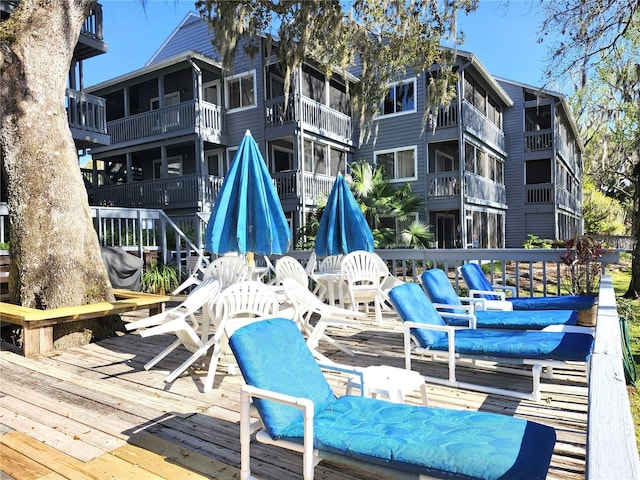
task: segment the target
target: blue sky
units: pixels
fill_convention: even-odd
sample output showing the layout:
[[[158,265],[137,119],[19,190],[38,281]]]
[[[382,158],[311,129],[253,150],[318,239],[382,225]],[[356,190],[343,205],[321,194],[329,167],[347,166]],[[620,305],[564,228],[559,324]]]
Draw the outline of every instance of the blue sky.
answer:
[[[489,72],[495,76],[539,86],[545,84],[542,77],[545,58],[547,54],[546,45],[537,43],[537,34],[543,17],[537,4],[530,0],[511,0],[507,1],[481,0],[479,9],[469,15],[460,15],[459,26],[466,33],[465,44],[459,47],[476,55]],[[101,0],[104,16],[104,33],[109,52],[85,62],[84,81],[86,87],[141,68],[146,63],[187,14],[195,9],[193,0],[147,0],[145,10],[140,0]]]

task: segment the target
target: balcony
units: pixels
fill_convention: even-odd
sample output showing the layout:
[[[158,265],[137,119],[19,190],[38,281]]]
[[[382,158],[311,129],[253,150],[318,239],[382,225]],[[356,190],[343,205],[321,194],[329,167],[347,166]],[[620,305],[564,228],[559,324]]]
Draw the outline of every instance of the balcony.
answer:
[[[353,132],[351,117],[316,101],[309,98],[291,95],[286,106],[284,96],[265,101],[265,128],[274,128],[299,122],[305,130],[325,136],[349,145],[353,144],[352,136]]]
[[[525,132],[524,137],[525,142],[524,143],[525,152],[533,152],[553,149],[553,132],[550,128],[545,130],[533,131],[529,131]]]
[[[146,112],[118,119],[107,123],[107,130],[111,138],[111,148],[119,148],[196,133],[197,133],[206,141],[213,143],[225,143],[226,139],[225,130],[225,110],[220,106],[205,102],[189,101],[172,106]],[[95,149],[97,153],[104,149]]]
[[[432,173],[429,174],[428,193],[429,198],[445,198],[458,197],[460,193],[459,180],[459,172],[453,171],[454,172]]]
[[[81,170],[91,198],[90,204],[96,205],[124,207],[167,208],[195,208],[199,206],[212,205],[216,199],[224,179],[220,177],[210,176],[204,178],[194,175],[118,184],[103,185],[93,188],[93,171],[86,169]],[[272,175],[279,197],[283,203],[287,202],[314,206],[318,204],[319,199],[327,199],[336,177],[292,170],[278,173]],[[99,180],[105,178],[99,171]]]
[[[505,140],[503,130],[490,121],[486,116],[465,100],[462,101],[462,125],[465,130],[478,138],[483,139],[484,143],[505,152]]]
[[[506,189],[504,185],[500,184],[481,176],[469,173],[465,173],[465,187],[464,191],[465,199],[474,198],[479,199],[483,202],[489,202],[506,205]]]
[[[103,34],[103,21],[102,4],[96,3],[83,25],[74,52],[74,59],[79,60],[86,59],[107,52],[107,45],[104,41]]]
[[[104,99],[96,96],[70,89],[66,89],[65,102],[68,119],[73,138],[78,148],[87,148],[94,147],[98,145],[109,145],[110,139],[107,132],[106,113],[106,103]]]

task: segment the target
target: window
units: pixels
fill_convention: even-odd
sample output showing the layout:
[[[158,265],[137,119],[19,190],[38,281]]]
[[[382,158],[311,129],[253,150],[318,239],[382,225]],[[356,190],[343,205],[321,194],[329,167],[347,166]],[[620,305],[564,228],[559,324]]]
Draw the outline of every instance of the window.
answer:
[[[293,169],[293,150],[278,146],[272,146],[272,171],[277,172],[288,171]]]
[[[330,170],[332,176],[337,176],[338,173],[342,173],[344,175],[345,171],[346,161],[346,152],[332,148],[330,150]]]
[[[417,157],[416,146],[408,148],[381,152],[375,152],[375,163],[383,167],[388,178],[392,181],[409,180],[413,180],[417,179]]]
[[[225,158],[221,151],[216,151],[214,152],[205,152],[205,157],[207,162],[208,168],[208,174],[214,176],[222,178],[227,174],[228,169],[228,165]]]
[[[220,105],[221,101],[220,94],[220,83],[217,79],[216,81],[209,82],[203,85],[203,100],[206,102],[211,103],[216,105]]]
[[[227,106],[228,110],[253,107],[256,105],[255,70],[250,72],[236,75],[225,80],[227,96]]]
[[[551,183],[551,163],[550,159],[544,159],[540,160],[529,160],[525,162],[526,166],[526,184],[530,185],[534,184]]]
[[[163,100],[163,107],[167,107],[177,105],[180,103],[180,92],[169,93],[164,95]],[[150,110],[156,110],[160,108],[159,97],[155,97],[150,100]]]
[[[436,150],[434,154],[435,160],[433,168],[431,173],[435,173],[456,171],[457,169],[452,156],[444,153],[440,150]]]
[[[415,88],[416,80],[413,78],[400,83],[392,84],[383,102],[381,110],[381,115],[390,115],[394,114],[416,112],[415,97]]]
[[[305,140],[304,145],[304,168],[307,172],[311,172],[319,174],[328,175],[329,171],[328,166],[327,145],[309,140]]]
[[[183,157],[179,156],[167,158],[167,177],[176,176],[182,176],[182,158]],[[163,178],[162,173],[162,161],[159,159],[153,161],[153,178],[158,179]]]

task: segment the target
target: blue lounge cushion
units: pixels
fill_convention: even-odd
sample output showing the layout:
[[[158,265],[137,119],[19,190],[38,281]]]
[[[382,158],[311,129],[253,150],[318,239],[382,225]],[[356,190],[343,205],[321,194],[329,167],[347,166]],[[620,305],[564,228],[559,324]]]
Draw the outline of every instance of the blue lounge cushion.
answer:
[[[411,282],[396,286],[389,291],[389,297],[395,309],[402,319],[407,322],[424,323],[444,327],[446,324],[438,312],[418,285]],[[422,344],[429,345],[447,338],[447,333],[444,331],[438,331],[420,328],[411,330],[412,335]]]
[[[400,470],[447,478],[474,479],[545,479],[555,444],[556,435],[553,428],[518,418],[483,412],[462,411],[397,404],[364,397],[348,396],[337,398],[326,393],[330,388],[295,324],[289,320],[279,318],[259,321],[241,328],[232,335],[230,344],[246,382],[251,385],[285,394],[311,398],[314,402],[314,446],[321,452],[342,455]],[[300,442],[303,435],[303,420],[299,413],[272,412],[271,401],[261,402],[255,399],[257,408],[268,432],[279,432],[279,437]],[[300,412],[293,407],[285,406],[289,410]]]
[[[301,345],[296,335],[291,334],[292,329],[299,335],[298,327],[293,320],[279,319],[280,323],[273,320],[263,320],[250,324],[251,328],[240,328],[230,338],[230,346],[237,360],[238,366],[247,384],[293,396],[307,398],[313,401],[315,412],[320,411],[335,400],[335,396],[304,340]],[[256,398],[253,402],[265,423],[265,427],[271,438],[291,437],[290,427],[302,421],[302,413],[299,409],[271,401]],[[272,340],[274,331],[283,333]],[[274,323],[279,327],[274,328]]]
[[[595,300],[593,296],[579,295],[564,295],[562,296],[532,297],[525,297],[507,298],[512,304],[514,310],[588,310],[592,308]],[[477,263],[466,263],[461,268],[461,273],[469,289],[487,291],[492,291],[493,287],[489,282],[481,268]],[[481,297],[494,300],[499,299],[496,295],[482,294]]]
[[[469,289],[485,291],[493,291],[494,289],[486,277],[480,266],[475,263],[467,263],[459,267],[463,278]],[[491,300],[499,300],[498,295],[482,294],[481,297]]]
[[[576,325],[578,318],[577,313],[572,309],[541,311],[534,310],[520,311],[497,311],[491,310],[474,312],[476,317],[476,324],[477,328],[521,329],[542,329],[551,325]],[[455,305],[461,305],[461,302],[445,272],[439,269],[425,270],[421,277],[423,287],[432,301],[436,303]],[[455,326],[467,326],[468,322],[463,319],[451,319],[447,318],[445,323]],[[443,310],[455,313],[463,313],[463,310],[453,308]]]
[[[478,329],[460,329],[455,332],[455,349],[457,353],[470,355],[539,360],[578,361],[587,361],[590,356],[593,340],[591,334],[573,333]],[[433,311],[442,320],[426,295],[416,284],[408,283],[394,288],[388,293],[395,309],[403,321],[438,325],[433,318]],[[412,328],[411,333],[421,347],[441,351],[448,351],[449,337],[437,331],[435,336],[428,329]],[[511,314],[520,312],[475,312],[479,313]],[[534,312],[521,312],[525,316]]]
[[[549,360],[587,362],[590,356],[593,342],[592,335],[584,333],[574,333],[478,329],[466,329],[455,332],[455,349],[456,353],[469,355],[536,360]],[[421,345],[432,350],[447,351],[449,344],[448,339],[442,339],[430,345]]]
[[[543,297],[526,297],[508,298],[507,300],[511,302],[514,310],[549,310],[558,309],[579,311],[580,310],[590,310],[594,305],[595,301],[595,297],[586,295],[569,295],[565,296]]]

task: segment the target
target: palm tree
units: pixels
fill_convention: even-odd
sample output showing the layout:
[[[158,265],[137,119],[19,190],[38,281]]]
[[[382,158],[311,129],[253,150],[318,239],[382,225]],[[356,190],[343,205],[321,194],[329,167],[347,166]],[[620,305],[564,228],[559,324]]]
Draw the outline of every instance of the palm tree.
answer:
[[[410,184],[406,183],[399,188],[390,183],[382,167],[372,165],[365,161],[359,161],[350,164],[350,175],[346,178],[356,199],[360,205],[373,233],[376,247],[381,248],[388,248],[398,245],[425,248],[433,236],[425,223],[417,221],[412,223],[405,229],[397,239],[395,228],[397,222],[405,223],[415,217],[415,213],[423,207],[423,201],[412,190]]]

